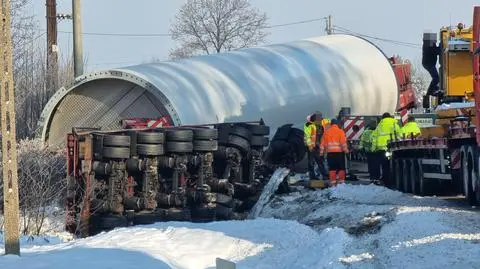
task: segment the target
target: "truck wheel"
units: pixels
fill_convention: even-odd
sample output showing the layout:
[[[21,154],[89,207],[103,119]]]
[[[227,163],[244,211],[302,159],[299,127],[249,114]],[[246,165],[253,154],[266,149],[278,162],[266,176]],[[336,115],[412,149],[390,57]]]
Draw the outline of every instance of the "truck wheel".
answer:
[[[469,203],[471,206],[475,206],[478,204],[477,195],[474,188],[474,183],[476,183],[478,179],[478,175],[473,167],[469,167],[470,173],[469,182],[468,186],[469,184],[468,192],[469,190]]]
[[[193,131],[193,139],[198,140],[214,140],[218,138],[218,130],[213,128],[194,128],[190,129]]]
[[[127,227],[128,225],[128,221],[125,217],[119,216],[109,215],[107,216],[102,216],[98,218],[98,225],[100,229],[105,230],[111,230],[118,227]]]
[[[164,148],[162,144],[137,144],[137,152],[139,155],[148,156],[159,156],[164,154],[165,153]]]
[[[286,124],[278,128],[272,139],[272,141],[281,140],[288,140],[293,124]]]
[[[171,130],[166,130],[166,139],[167,141],[184,142],[189,142],[193,140],[193,131],[188,129],[169,129]]]
[[[270,134],[270,127],[268,126],[263,125],[247,124],[247,128],[249,129],[252,134],[252,135],[261,136],[265,136]]]
[[[240,125],[236,125],[231,129],[230,134],[231,135],[233,135],[241,137],[249,141],[251,140],[252,134],[250,130],[245,127],[244,127]]]
[[[165,136],[164,133],[158,132],[138,132],[137,135],[137,143],[142,144],[163,144],[165,140]]]
[[[211,207],[203,204],[204,205],[199,205],[192,207],[191,211],[192,221],[193,222],[209,222],[215,220],[216,216],[216,209],[215,207]]]
[[[256,147],[264,147],[268,146],[269,142],[269,141],[268,137],[261,136],[255,135],[251,137],[251,146]]]
[[[232,208],[234,205],[234,198],[228,195],[223,194],[219,193],[216,193],[215,202],[218,205],[223,205],[221,206]]]
[[[130,147],[130,136],[120,135],[105,135],[103,138],[103,144],[104,146],[115,147]]]
[[[122,147],[104,147],[102,151],[102,155],[104,158],[117,159],[126,159],[130,158],[130,148]]]
[[[227,145],[233,147],[237,148],[245,152],[249,152],[250,150],[250,143],[244,138],[234,135],[229,135]]]
[[[193,146],[192,142],[167,142],[165,145],[166,151],[172,153],[188,153],[193,151]]]
[[[193,151],[202,152],[207,152],[216,151],[218,148],[218,144],[217,140],[194,140],[193,143]]]
[[[218,220],[228,220],[232,219],[233,215],[233,210],[231,207],[227,207],[217,204],[215,208],[215,219]]]

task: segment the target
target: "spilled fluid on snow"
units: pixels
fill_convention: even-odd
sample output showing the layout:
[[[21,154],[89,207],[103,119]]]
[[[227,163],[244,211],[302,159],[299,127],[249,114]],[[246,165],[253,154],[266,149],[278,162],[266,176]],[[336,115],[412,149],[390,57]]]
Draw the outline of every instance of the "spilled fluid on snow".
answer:
[[[264,188],[258,200],[254,206],[249,214],[248,218],[250,219],[257,218],[260,214],[270,199],[284,179],[290,172],[290,170],[286,168],[279,168],[275,170],[275,171]]]

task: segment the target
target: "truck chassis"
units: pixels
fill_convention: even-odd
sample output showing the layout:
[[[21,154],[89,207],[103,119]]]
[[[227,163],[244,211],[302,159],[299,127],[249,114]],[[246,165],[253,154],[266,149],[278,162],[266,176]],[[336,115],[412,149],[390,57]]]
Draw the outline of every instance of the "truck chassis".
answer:
[[[107,131],[74,128],[67,136],[67,171],[66,230],[80,237],[84,237],[117,227],[122,227],[139,224],[148,224],[160,221],[203,221],[238,219],[243,219],[257,200],[272,171],[265,167],[262,160],[264,148],[269,144],[269,127],[259,122],[244,122],[194,126],[187,126],[150,129]]]
[[[390,149],[392,154],[391,159],[391,181],[389,185],[398,190],[404,192],[422,196],[429,195],[464,195],[471,205],[476,205],[480,204],[479,156],[478,149],[475,138],[475,127],[456,127],[450,129],[449,135],[444,138],[437,138],[421,139],[409,138],[400,140],[396,140],[389,144]]]

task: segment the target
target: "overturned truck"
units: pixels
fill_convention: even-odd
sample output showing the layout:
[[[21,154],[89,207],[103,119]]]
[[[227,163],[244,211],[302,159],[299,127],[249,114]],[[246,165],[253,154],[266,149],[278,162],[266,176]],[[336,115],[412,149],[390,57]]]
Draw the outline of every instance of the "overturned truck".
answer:
[[[184,221],[204,221],[238,219],[243,219],[256,201],[271,172],[262,162],[264,149],[268,144],[269,127],[261,124],[251,123],[224,123],[211,126],[188,126],[155,129],[106,131],[73,129],[67,140],[68,155],[67,231],[84,237],[117,227],[173,220]]]

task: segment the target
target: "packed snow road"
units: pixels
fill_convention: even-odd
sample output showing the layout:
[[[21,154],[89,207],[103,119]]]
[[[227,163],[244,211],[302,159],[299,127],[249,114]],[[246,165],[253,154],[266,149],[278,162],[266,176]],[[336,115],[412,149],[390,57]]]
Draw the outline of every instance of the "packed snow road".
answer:
[[[414,197],[374,185],[345,185],[334,188],[319,191],[303,190],[273,198],[263,209],[258,209],[258,218],[253,220],[220,222],[200,224],[173,222],[119,229],[85,239],[63,242],[54,239],[47,242],[38,238],[32,242],[22,241],[22,257],[0,256],[0,268],[10,269],[17,268],[47,269],[66,268],[143,268],[185,268],[215,268],[215,258],[219,257],[236,262],[238,268],[290,269],[297,268],[479,268],[478,254],[480,250],[480,212],[466,209],[458,209],[458,203],[439,199]]]

